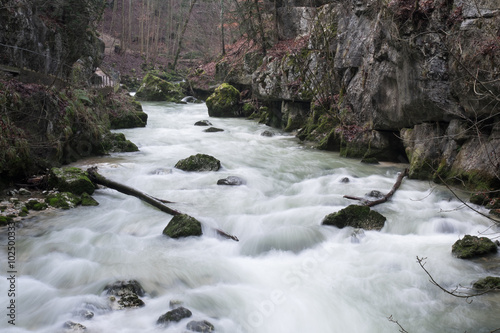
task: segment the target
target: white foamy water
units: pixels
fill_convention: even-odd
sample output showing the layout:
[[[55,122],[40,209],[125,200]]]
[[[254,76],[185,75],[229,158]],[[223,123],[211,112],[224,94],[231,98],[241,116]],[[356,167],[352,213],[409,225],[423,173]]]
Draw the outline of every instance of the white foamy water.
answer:
[[[161,234],[172,217],[134,198],[109,189],[99,189],[94,196],[101,205],[47,213],[24,222],[17,232],[16,327],[7,323],[8,288],[6,247],[2,248],[0,285],[3,315],[0,325],[1,332],[60,332],[64,322],[71,320],[85,325],[88,332],[105,333],[162,332],[185,332],[188,320],[209,320],[217,332],[282,333],[374,333],[399,332],[399,327],[387,319],[391,316],[409,332],[488,332],[500,327],[498,314],[500,296],[494,294],[475,298],[472,304],[444,293],[431,283],[416,261],[417,256],[427,258],[425,266],[444,287],[463,291],[479,278],[500,273],[499,269],[490,272],[481,262],[458,260],[451,255],[451,245],[465,234],[476,234],[488,228],[489,222],[472,211],[462,209],[450,193],[429,183],[405,179],[392,200],[374,208],[388,218],[382,231],[357,231],[350,228],[340,229],[320,225],[324,216],[356,202],[342,198],[346,194],[360,197],[374,189],[387,193],[404,165],[364,165],[355,160],[340,158],[336,153],[316,151],[303,146],[293,137],[275,130],[275,137],[260,136],[267,127],[244,119],[209,119],[225,132],[207,133],[193,123],[208,118],[206,106],[147,103],[143,109],[149,114],[148,127],[121,131],[140,147],[140,152],[121,154],[79,162],[81,168],[96,165],[102,175],[175,203],[168,206],[198,218],[205,225],[203,237],[174,240]],[[107,299],[102,293],[105,285],[122,279],[137,279],[146,291],[145,308],[111,311]],[[176,161],[197,153],[209,154],[221,160],[222,168],[219,172],[188,173],[174,168]],[[168,311],[171,300],[180,301],[193,312],[193,317],[165,328],[156,327],[158,317]],[[246,180],[246,186],[216,186],[217,179],[235,175]],[[218,228],[238,237],[240,242],[220,238],[212,229]],[[95,312],[94,318],[86,321],[76,314],[83,309]],[[7,243],[4,231],[1,242]],[[340,182],[346,176],[351,182]]]

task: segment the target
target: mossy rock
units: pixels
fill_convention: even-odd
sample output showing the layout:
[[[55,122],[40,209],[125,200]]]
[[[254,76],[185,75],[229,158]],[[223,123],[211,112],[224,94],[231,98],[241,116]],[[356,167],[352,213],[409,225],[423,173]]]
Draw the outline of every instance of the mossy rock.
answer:
[[[91,196],[87,193],[83,193],[81,196],[81,205],[84,206],[95,206],[99,205],[99,202],[98,202]]]
[[[486,276],[488,277],[479,280],[473,284],[473,288],[483,290],[496,290],[500,291],[500,277]]]
[[[139,151],[138,147],[134,143],[127,139],[123,133],[109,133],[104,136],[102,141],[103,153],[124,152],[134,152]]]
[[[26,202],[26,206],[29,210],[33,210],[38,211],[44,210],[48,208],[48,206],[45,202],[41,202],[35,199],[30,199],[30,200]]]
[[[197,154],[181,160],[176,163],[175,167],[182,170],[187,171],[199,171],[197,172],[206,171],[217,171],[220,169],[221,165],[219,160],[209,155],[203,154]]]
[[[484,205],[485,205],[489,202],[489,198],[487,194],[482,192],[478,192],[471,194],[471,195],[469,199],[471,203],[483,206]]]
[[[184,214],[174,216],[168,224],[163,231],[163,234],[172,238],[179,238],[193,236],[202,236],[202,228],[200,222],[191,216]]]
[[[95,190],[95,186],[89,178],[86,172],[78,168],[74,167],[68,168],[52,168],[50,174],[49,178],[49,182],[50,186],[57,188],[60,192],[70,192],[77,195],[80,195],[84,193],[92,194]]]
[[[235,117],[240,116],[240,108],[238,104],[240,99],[240,92],[234,87],[227,83],[223,83],[217,88],[216,88],[214,92],[206,101],[209,116],[216,117]]]
[[[12,217],[4,216],[0,216],[0,226],[5,226],[12,222],[13,220],[13,218]]]
[[[183,319],[188,318],[192,316],[192,312],[182,306],[167,312],[159,317],[157,321],[158,326],[159,325],[166,325],[172,322],[178,322],[182,320]]]
[[[205,320],[200,320],[202,321],[190,321],[186,326],[186,327],[189,331],[198,332],[213,332],[215,329],[214,325],[209,322]]]
[[[465,235],[462,239],[455,242],[452,247],[452,252],[457,258],[464,259],[469,259],[476,258],[488,255],[497,252],[497,245],[490,239],[486,237],[480,237],[468,235]]]
[[[177,102],[181,100],[185,96],[183,95],[181,85],[168,82],[156,76],[151,74],[147,74],[144,78],[140,87],[135,96],[136,100],[149,101],[160,101]]]
[[[50,194],[45,198],[45,202],[49,205],[56,208],[67,209],[73,208],[74,207],[81,203],[81,198],[69,192],[63,192],[61,193],[56,193]]]
[[[148,116],[145,112],[141,111],[135,111],[129,113],[121,114],[114,116],[110,116],[110,123],[111,129],[123,129],[128,128],[145,127],[147,123]]]
[[[380,230],[384,226],[386,219],[384,216],[366,206],[351,205],[335,213],[330,214],[325,217],[322,222],[323,225],[329,225],[341,228],[347,227],[360,228],[367,230]]]

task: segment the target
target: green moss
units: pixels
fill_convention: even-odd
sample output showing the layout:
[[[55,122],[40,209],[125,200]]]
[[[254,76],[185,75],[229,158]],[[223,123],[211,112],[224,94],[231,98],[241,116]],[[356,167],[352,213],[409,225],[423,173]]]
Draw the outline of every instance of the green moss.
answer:
[[[67,209],[73,208],[74,207],[79,204],[80,204],[81,200],[80,198],[72,193],[68,192],[64,192],[60,193],[54,193],[49,195],[45,198],[45,202],[49,205],[56,208]]]
[[[462,239],[455,242],[452,247],[452,252],[457,258],[464,259],[468,259],[475,258],[491,254],[497,252],[497,245],[487,237],[480,237],[468,235],[465,235]]]
[[[103,137],[103,139],[101,143],[103,152],[109,152],[107,153],[118,152],[134,152],[139,151],[138,147],[134,143],[127,139],[123,133],[109,133]]]
[[[245,103],[242,108],[243,114],[244,116],[249,117],[256,111],[256,109],[254,105],[250,103]]]
[[[209,155],[203,154],[197,154],[181,160],[176,163],[175,167],[182,170],[187,171],[215,171],[219,170],[221,165],[219,160]]]
[[[479,280],[473,284],[474,289],[489,290],[500,290],[500,277],[486,276],[488,277]]]
[[[215,89],[214,93],[206,100],[206,104],[208,109],[209,116],[218,117],[231,117],[240,116],[240,108],[238,104],[240,99],[240,92],[234,87],[227,83],[222,83],[219,87]]]
[[[93,197],[86,193],[83,193],[81,196],[81,205],[84,206],[95,206],[99,205],[99,201],[98,203]]]
[[[43,210],[47,209],[48,205],[44,202],[41,202],[35,199],[32,199],[26,202],[26,207],[30,210],[40,211]]]
[[[193,236],[201,236],[202,232],[201,223],[191,216],[184,214],[174,216],[166,227],[163,231],[163,234],[172,238],[177,238]]]
[[[341,228],[347,227],[362,228],[368,230],[379,230],[385,225],[386,218],[379,213],[370,209],[368,206],[351,205],[335,213],[330,214],[325,217],[322,222],[323,225],[329,225]]]
[[[142,82],[141,86],[135,95],[136,99],[146,101],[161,101],[176,102],[181,100],[184,96],[181,88],[179,84],[175,84],[164,80],[152,74],[148,73],[144,78]]]
[[[145,127],[147,123],[148,115],[141,111],[133,111],[135,112],[117,114],[116,116],[111,117],[110,122],[111,129],[123,129],[128,128]]]
[[[50,173],[49,180],[49,184],[54,187],[63,192],[70,192],[77,195],[84,193],[92,194],[94,192],[95,188],[94,184],[90,181],[86,172],[78,168],[71,167],[69,168],[52,168]]]
[[[13,218],[12,217],[4,216],[0,216],[0,226],[4,226],[7,225],[13,221]]]

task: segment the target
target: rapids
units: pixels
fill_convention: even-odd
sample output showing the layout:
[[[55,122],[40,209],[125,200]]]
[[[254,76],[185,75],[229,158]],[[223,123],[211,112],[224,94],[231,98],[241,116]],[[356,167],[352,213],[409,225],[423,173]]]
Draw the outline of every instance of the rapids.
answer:
[[[209,119],[225,132],[207,133],[193,123],[208,118],[205,104],[143,103],[144,111],[149,114],[148,127],[120,131],[140,147],[140,152],[119,154],[82,161],[74,165],[85,168],[94,164],[104,176],[175,203],[171,207],[197,218],[207,226],[221,229],[238,237],[240,242],[224,239],[207,227],[202,237],[173,240],[161,234],[171,217],[134,198],[109,189],[99,189],[94,196],[101,204],[96,207],[80,207],[66,211],[49,211],[24,221],[16,231],[16,326],[8,324],[9,288],[6,245],[2,247],[0,259],[1,274],[0,287],[3,313],[0,330],[8,333],[63,332],[63,323],[69,320],[86,325],[87,332],[106,333],[165,332],[185,332],[187,320],[164,328],[155,325],[158,317],[168,311],[170,301],[180,301],[193,312],[193,320],[209,320],[219,333],[383,333],[400,331],[397,324],[388,320],[390,316],[409,332],[489,332],[500,327],[500,295],[492,294],[474,298],[472,303],[448,295],[433,285],[416,260],[416,256],[427,258],[425,267],[444,288],[465,291],[479,278],[500,274],[500,264],[487,266],[483,262],[456,259],[451,254],[451,245],[465,234],[492,232],[486,219],[463,207],[445,188],[427,182],[405,179],[391,201],[373,208],[388,218],[382,231],[364,231],[321,226],[322,217],[355,202],[342,198],[345,194],[361,196],[372,190],[388,193],[403,165],[387,164],[365,165],[334,153],[311,149],[292,136],[273,129],[276,134],[273,138],[260,135],[267,127],[245,119]],[[103,291],[105,285],[122,279],[137,279],[148,293],[142,298],[147,306],[137,309],[111,311]],[[174,168],[176,161],[197,153],[209,154],[221,160],[222,169],[217,172],[188,173]],[[216,180],[235,175],[247,181],[243,186],[218,186]],[[84,309],[94,312],[94,318],[86,321],[75,314]],[[1,243],[7,245],[7,232],[1,231]]]

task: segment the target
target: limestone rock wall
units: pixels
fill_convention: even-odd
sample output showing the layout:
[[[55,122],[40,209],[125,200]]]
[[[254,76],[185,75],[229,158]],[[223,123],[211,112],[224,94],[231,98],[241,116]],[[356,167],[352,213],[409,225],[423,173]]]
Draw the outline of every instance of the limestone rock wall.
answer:
[[[499,182],[500,148],[498,141],[498,129],[500,117],[500,5],[497,0],[468,1],[464,0],[343,0],[319,1],[283,0],[277,2],[279,39],[301,44],[300,48],[285,54],[269,52],[252,75],[251,85],[246,74],[245,86],[252,89],[254,97],[269,103],[274,119],[271,123],[292,131],[298,129],[300,138],[319,141],[322,148],[339,149],[344,156],[361,157],[375,157],[382,160],[409,161],[411,165],[411,176],[418,178],[454,177],[473,182],[483,181],[489,186]],[[239,80],[236,74],[231,79],[236,85]]]

